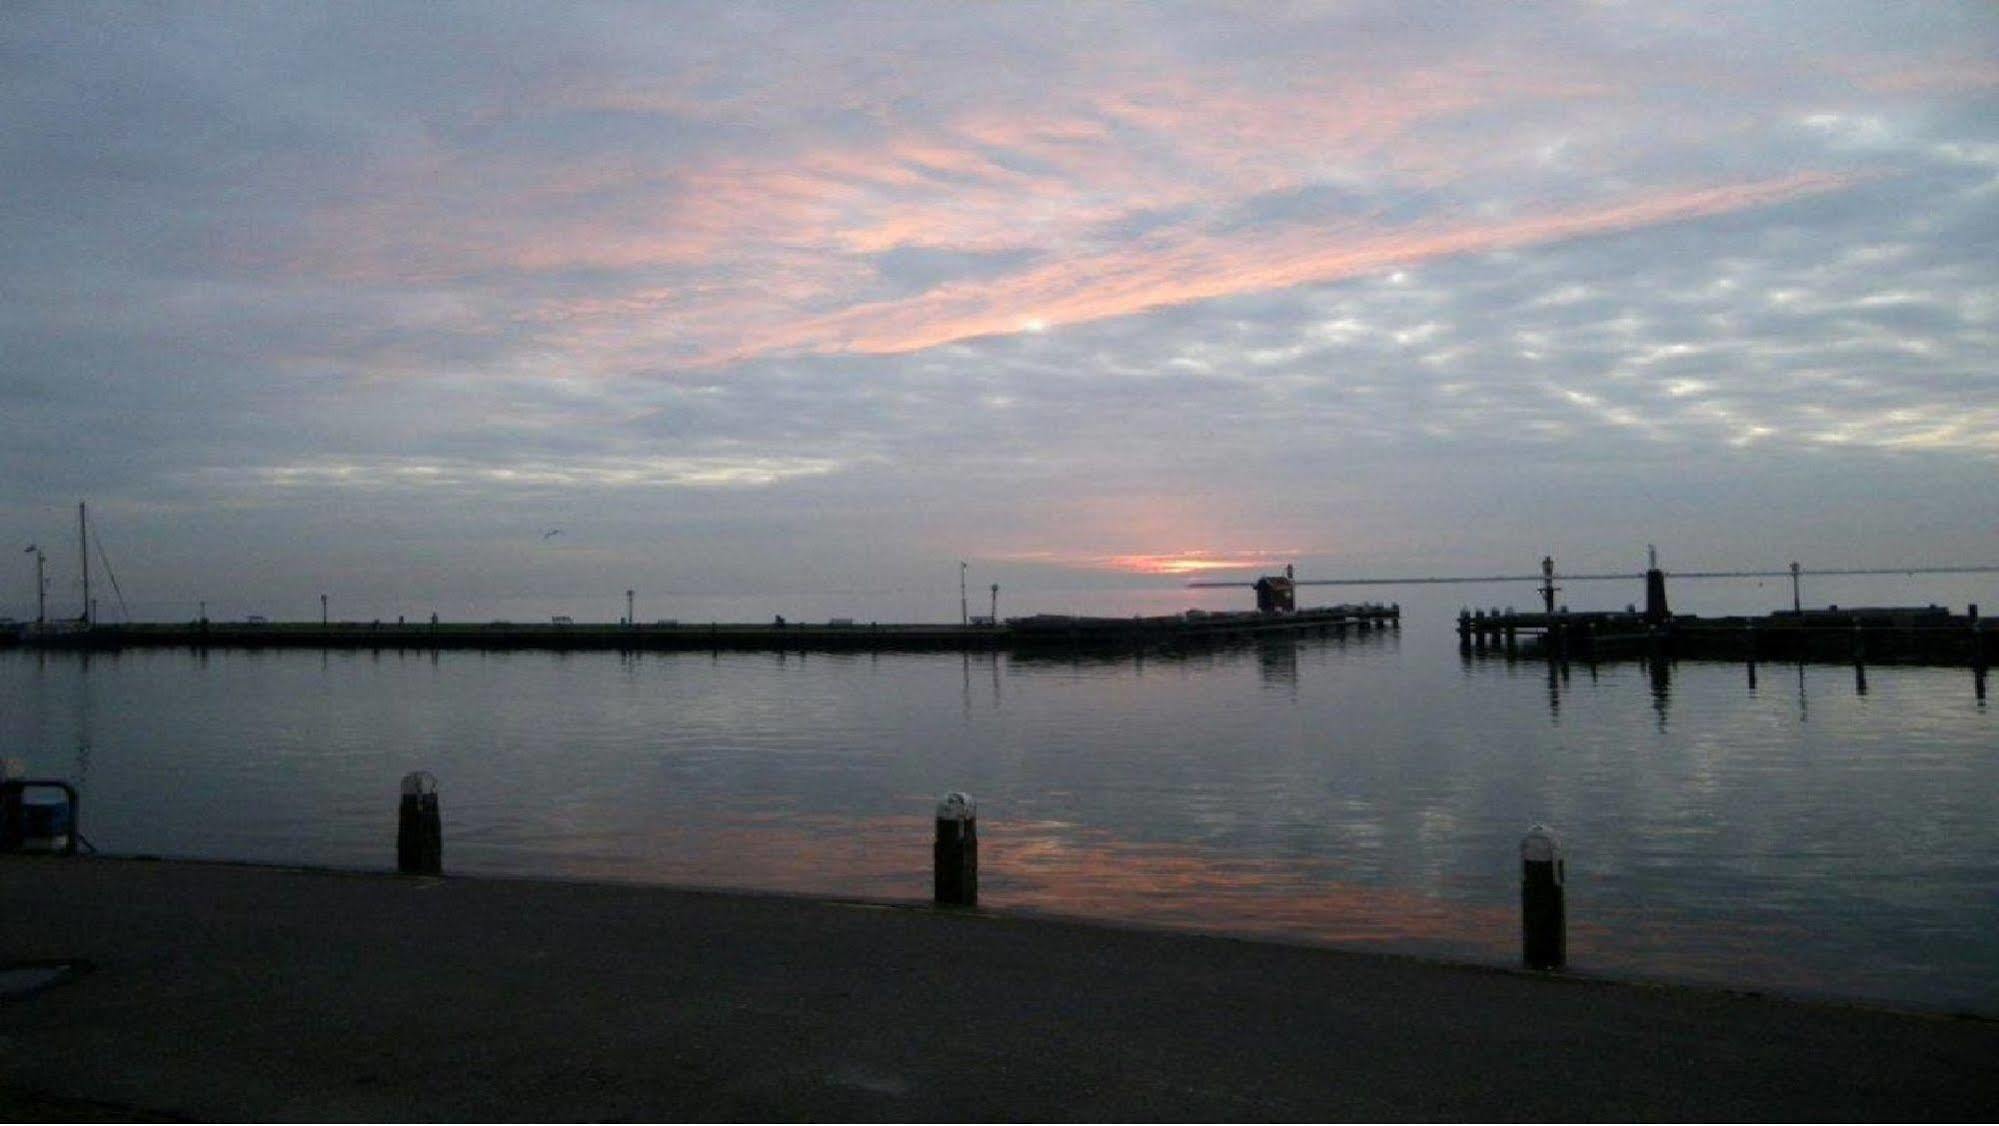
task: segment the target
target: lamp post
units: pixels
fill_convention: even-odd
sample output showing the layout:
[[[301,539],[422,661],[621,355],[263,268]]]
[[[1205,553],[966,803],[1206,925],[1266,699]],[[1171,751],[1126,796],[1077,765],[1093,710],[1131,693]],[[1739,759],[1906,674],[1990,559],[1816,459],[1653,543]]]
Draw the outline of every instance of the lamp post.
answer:
[[[45,556],[38,545],[32,544],[25,547],[25,553],[34,553],[36,562],[37,623],[42,624],[46,622],[45,602],[46,590],[45,567]]]
[[[968,626],[969,620],[966,581],[966,574],[967,564],[962,560],[960,564],[961,574],[961,626]]]

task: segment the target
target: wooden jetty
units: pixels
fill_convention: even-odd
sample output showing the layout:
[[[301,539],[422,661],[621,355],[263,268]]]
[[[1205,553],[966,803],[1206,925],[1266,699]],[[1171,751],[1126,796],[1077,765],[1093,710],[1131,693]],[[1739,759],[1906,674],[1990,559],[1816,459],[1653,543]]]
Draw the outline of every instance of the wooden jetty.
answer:
[[[1139,648],[1254,635],[1399,628],[1399,607],[1368,604],[1286,611],[1204,612],[1126,618],[1038,615],[992,624],[925,624],[836,621],[824,622],[611,624],[607,623],[327,623],[216,622],[99,624],[58,629],[29,629],[6,635],[15,643],[38,649],[112,651],[136,648],[277,648],[442,650],[881,651],[987,651],[1021,648]]]
[[[1540,612],[1462,611],[1456,621],[1460,647],[1465,652],[1501,651],[1539,656],[1605,660],[1639,655],[1736,660],[1799,660],[1987,666],[1999,648],[1999,632],[1992,619],[1981,618],[1974,604],[1962,615],[1932,604],[1920,607],[1835,607],[1777,612],[1760,616],[1709,617],[1640,612]]]

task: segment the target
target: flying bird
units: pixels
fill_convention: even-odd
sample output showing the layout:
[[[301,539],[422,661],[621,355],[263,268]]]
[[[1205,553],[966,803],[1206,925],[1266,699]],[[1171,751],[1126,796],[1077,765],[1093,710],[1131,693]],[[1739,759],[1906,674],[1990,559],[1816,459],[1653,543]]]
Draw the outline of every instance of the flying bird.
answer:
[[[544,533],[542,537],[545,541],[555,536],[562,534],[562,529],[553,529]]]

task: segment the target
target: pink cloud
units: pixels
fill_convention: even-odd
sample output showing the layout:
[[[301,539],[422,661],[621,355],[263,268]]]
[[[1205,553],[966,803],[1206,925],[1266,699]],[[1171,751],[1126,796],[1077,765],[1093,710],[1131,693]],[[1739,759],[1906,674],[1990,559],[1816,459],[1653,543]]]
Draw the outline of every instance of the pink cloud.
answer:
[[[750,337],[742,347],[704,357],[710,362],[727,363],[771,352],[842,352],[888,354],[915,351],[976,337],[1075,324],[1215,298],[1337,280],[1376,270],[1457,254],[1488,252],[1691,219],[1777,203],[1838,188],[1848,181],[1835,175],[1808,173],[1775,179],[1661,193],[1629,200],[1492,222],[1382,230],[1290,230],[1233,239],[1190,233],[1175,239],[1143,242],[1094,256],[1064,260],[997,281],[941,286],[916,298],[857,306],[827,316],[791,321]]]
[[[1361,200],[1463,185],[1499,157],[1463,150],[1462,137],[1426,135],[1503,102],[1615,101],[1617,87],[1594,77],[1497,70],[1467,63],[1386,73],[1314,73],[1258,85],[1224,73],[1160,73],[1126,59],[1096,84],[1047,93],[1040,101],[959,112],[933,125],[870,128],[839,144],[778,137],[764,146],[722,145],[688,154],[607,153],[585,161],[542,162],[520,152],[478,158],[428,148],[411,154],[378,195],[322,214],[298,268],[353,279],[444,285],[467,277],[503,287],[571,273],[611,277],[515,308],[509,318],[585,374],[722,365],[767,355],[906,353],[992,334],[1039,331],[1227,296],[1337,280],[1400,264],[1506,249],[1758,207],[1836,188],[1843,180],[1817,173],[1608,195],[1572,174],[1546,180],[1538,207],[1495,200],[1478,215],[1445,211],[1393,221],[1360,210],[1279,221],[1240,221],[1273,195],[1327,185]],[[1015,257],[998,273],[973,269],[913,292],[871,257],[903,249]],[[696,82],[653,91],[570,94],[570,101],[675,116],[707,111],[737,122],[753,104],[703,102]]]

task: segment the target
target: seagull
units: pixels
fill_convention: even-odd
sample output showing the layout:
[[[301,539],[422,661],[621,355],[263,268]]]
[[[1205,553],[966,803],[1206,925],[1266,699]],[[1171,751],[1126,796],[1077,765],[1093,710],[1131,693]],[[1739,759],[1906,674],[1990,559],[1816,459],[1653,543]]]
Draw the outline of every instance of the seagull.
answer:
[[[32,553],[38,550],[38,545],[34,544],[31,544],[24,548],[24,553]]]
[[[544,541],[563,533],[561,529],[553,529],[544,533],[542,537]]]

